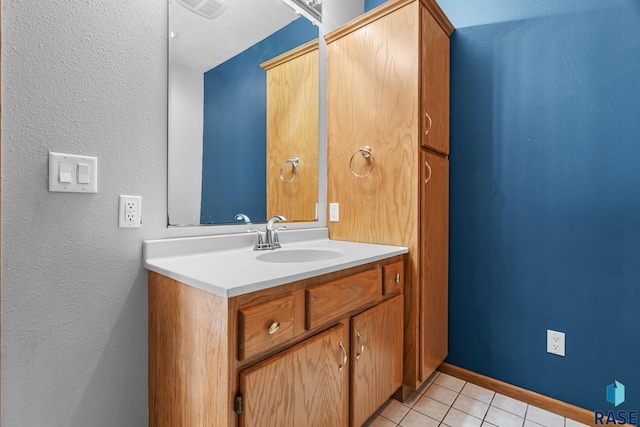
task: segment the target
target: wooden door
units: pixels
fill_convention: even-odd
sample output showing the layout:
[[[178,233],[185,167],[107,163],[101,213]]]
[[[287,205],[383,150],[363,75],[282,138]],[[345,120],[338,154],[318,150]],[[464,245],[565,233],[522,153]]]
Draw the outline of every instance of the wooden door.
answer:
[[[348,345],[344,341],[344,326],[338,325],[239,373],[240,375],[240,388],[243,398],[243,408],[240,418],[240,426],[251,427],[297,427],[301,426],[318,427],[342,427],[346,425],[346,401],[348,397],[347,382],[348,369],[347,353]]]
[[[352,318],[351,325],[351,386],[350,401],[351,427],[360,427],[403,383],[403,295],[399,295],[374,307],[359,315]]]
[[[316,208],[318,200],[318,174],[319,66],[318,40],[316,40],[262,64],[267,71],[267,217],[283,215],[290,221],[317,221]]]
[[[421,118],[421,145],[427,147],[444,154],[449,154],[449,107],[450,55],[450,43],[449,36],[443,29],[427,8],[422,6],[420,11],[421,15],[421,98],[422,111]]]
[[[420,380],[424,381],[440,364],[446,358],[448,350],[448,278],[449,192],[449,163],[446,157],[422,149],[421,196],[420,205],[421,209],[420,277],[420,369]]]

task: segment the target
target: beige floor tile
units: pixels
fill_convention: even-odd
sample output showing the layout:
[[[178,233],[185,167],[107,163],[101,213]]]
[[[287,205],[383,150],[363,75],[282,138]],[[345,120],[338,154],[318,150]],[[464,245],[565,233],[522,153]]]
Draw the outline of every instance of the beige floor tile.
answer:
[[[425,391],[424,396],[427,396],[442,403],[449,405],[452,405],[456,398],[458,393],[434,383]]]
[[[533,422],[529,420],[525,419],[524,426],[525,427],[542,427],[541,425]]]
[[[498,427],[496,426],[485,421],[484,421],[481,426],[482,427]]]
[[[524,419],[514,414],[505,411],[496,407],[491,406],[488,411],[485,417],[485,421],[493,424],[498,427],[522,427],[523,425]]]
[[[461,394],[457,398],[452,407],[471,415],[477,418],[483,419],[487,411],[489,406],[488,404],[472,398]]]
[[[467,382],[463,388],[460,393],[470,397],[488,404],[491,404],[492,399],[494,398],[495,392],[471,383]]]
[[[497,392],[492,401],[490,405],[496,407],[521,417],[525,417],[528,405],[526,403],[512,398],[498,393]]]
[[[386,404],[381,407],[377,412],[385,418],[394,422],[397,424],[406,415],[410,408],[393,399],[389,399]]]
[[[426,396],[422,396],[416,403],[413,407],[413,410],[418,411],[436,420],[441,421],[449,410],[450,406],[437,401],[430,398]]]
[[[447,388],[456,392],[460,392],[464,386],[466,382],[460,379],[444,373],[440,373],[440,374],[434,381],[434,383]]]
[[[439,427],[440,422],[425,415],[415,410],[410,410],[400,423],[399,425],[403,427]]]
[[[564,427],[565,423],[564,417],[540,408],[533,406],[529,405],[526,415],[526,419],[546,427]]]
[[[481,427],[482,420],[473,416],[460,411],[454,408],[452,408],[447,414],[443,421],[445,425],[453,427]]]
[[[395,427],[398,425],[397,424],[391,421],[386,419],[380,415],[376,414],[370,418],[363,426],[364,427]]]

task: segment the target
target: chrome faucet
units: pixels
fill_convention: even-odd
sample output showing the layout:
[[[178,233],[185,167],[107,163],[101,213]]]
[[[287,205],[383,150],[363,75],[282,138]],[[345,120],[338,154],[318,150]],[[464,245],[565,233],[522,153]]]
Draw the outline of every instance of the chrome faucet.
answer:
[[[271,246],[266,249],[276,249],[281,247],[277,234],[278,230],[287,228],[284,226],[273,229],[275,222],[283,222],[287,220],[284,216],[278,215],[274,215],[268,222],[266,228],[266,236],[265,243],[269,246]]]
[[[278,231],[286,228],[285,226],[274,228],[274,223],[286,221],[286,217],[279,215],[274,215],[268,222],[266,226],[266,230],[262,231],[257,229],[248,229],[247,232],[255,232],[257,235],[257,240],[254,246],[254,250],[259,251],[276,249],[281,247],[278,236]]]

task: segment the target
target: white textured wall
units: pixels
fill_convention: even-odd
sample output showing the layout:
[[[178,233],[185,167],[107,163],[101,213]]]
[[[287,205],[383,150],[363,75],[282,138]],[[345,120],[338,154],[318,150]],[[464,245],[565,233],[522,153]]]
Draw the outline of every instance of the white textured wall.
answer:
[[[141,266],[141,241],[147,239],[208,232],[201,229],[166,229],[167,135],[167,10],[166,1],[66,0],[34,2],[30,0],[3,0],[2,5],[2,104],[3,110],[2,133],[2,427],[77,426],[142,426],[147,424],[147,274]],[[48,193],[47,189],[47,156],[48,150],[97,156],[99,160],[99,194]],[[144,224],[140,229],[117,229],[118,194],[142,195]]]

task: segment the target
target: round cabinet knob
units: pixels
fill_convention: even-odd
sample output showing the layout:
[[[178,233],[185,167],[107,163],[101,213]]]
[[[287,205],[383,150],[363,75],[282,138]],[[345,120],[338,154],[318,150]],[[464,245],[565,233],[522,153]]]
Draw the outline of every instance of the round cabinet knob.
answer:
[[[274,334],[280,327],[280,322],[276,321],[270,325],[269,330],[268,330],[270,335]]]

